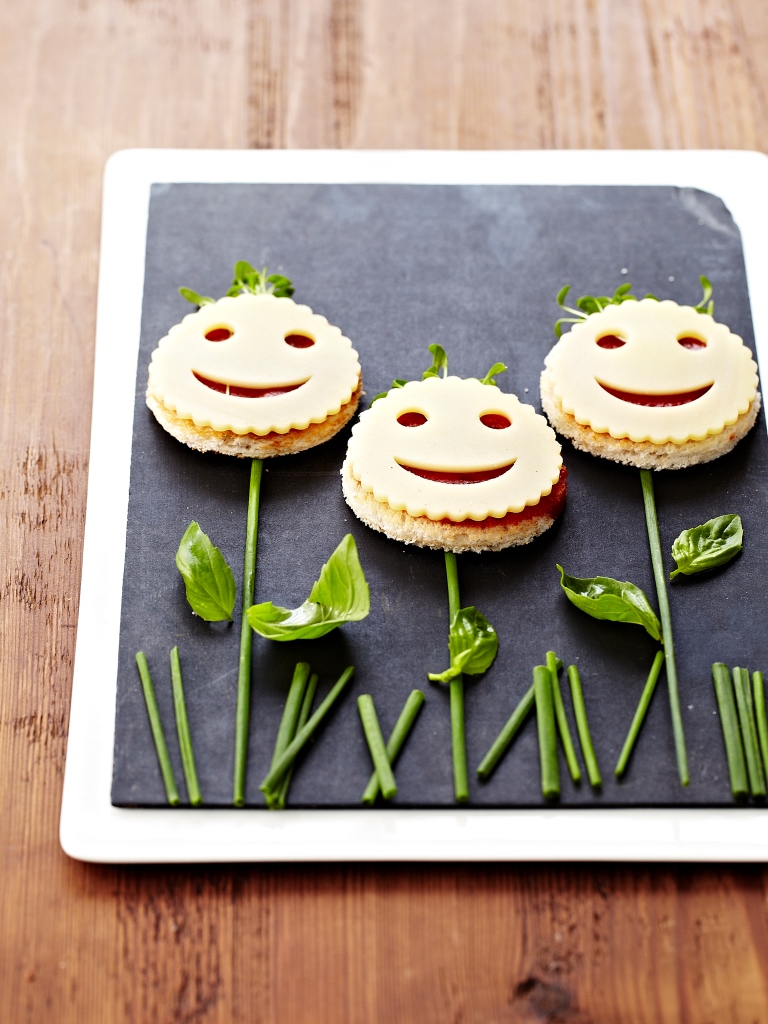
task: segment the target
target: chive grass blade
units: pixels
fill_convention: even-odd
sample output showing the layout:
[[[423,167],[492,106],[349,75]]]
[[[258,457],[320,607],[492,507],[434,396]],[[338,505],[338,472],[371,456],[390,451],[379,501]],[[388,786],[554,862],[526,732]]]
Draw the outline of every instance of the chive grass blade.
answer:
[[[664,652],[660,649],[656,655],[650,671],[623,747],[614,772],[617,777],[621,777],[626,769],[630,757],[650,704],[664,660]]]
[[[538,731],[542,792],[545,798],[551,799],[560,796],[559,766],[558,762],[556,729],[550,670],[544,665],[533,668],[533,680]]]
[[[562,662],[553,651],[548,651],[546,655],[546,663],[551,676],[554,711],[560,737],[569,771],[574,782],[579,782],[582,778],[566,714],[558,677],[559,671],[563,666]]]
[[[766,716],[766,707],[763,676],[762,672],[756,671],[752,676],[754,704],[757,732],[765,772],[768,776],[768,720]]]
[[[309,718],[319,679],[317,674],[313,672],[308,682],[296,727],[296,733],[302,730]],[[285,809],[289,790],[295,768],[295,760],[286,771],[278,790],[278,799],[275,805],[276,809]]]
[[[734,690],[735,694],[750,791],[753,796],[766,796],[765,778],[760,757],[752,703],[749,675],[746,669],[740,668],[734,668],[732,672]]]
[[[298,662],[295,667],[294,673],[284,707],[283,713],[276,737],[271,766],[275,764],[284,750],[292,740],[295,734],[307,683],[310,673],[310,665],[305,662]],[[280,797],[280,791],[279,786],[277,791],[265,794],[268,807],[275,809],[279,807]]]
[[[746,768],[731,676],[728,667],[723,663],[713,663],[712,674],[723,735],[732,793],[736,798],[747,796],[749,789]]]
[[[180,804],[180,798],[168,751],[153,685],[146,657],[143,652],[139,652],[135,655],[157,755],[168,803],[173,806]]]
[[[603,784],[588,724],[586,709],[579,673],[576,665],[570,665],[567,672],[570,686],[579,739],[590,783],[595,788],[600,788]]]
[[[517,734],[535,705],[534,686],[531,686],[521,699],[490,748],[476,771],[479,777],[486,780],[491,774]]]
[[[186,708],[178,647],[174,646],[170,654],[172,685],[175,717],[183,770],[190,804],[198,807],[203,801],[199,786]]]
[[[386,747],[379,723],[372,697],[368,693],[358,696],[358,709],[366,740],[384,799],[388,800],[393,798],[397,795],[398,789],[387,753]]]
[[[390,764],[394,764],[406,740],[425,699],[424,693],[418,689],[414,689],[409,696],[387,742],[386,751]],[[378,772],[374,770],[361,799],[362,804],[373,805],[380,790]]]

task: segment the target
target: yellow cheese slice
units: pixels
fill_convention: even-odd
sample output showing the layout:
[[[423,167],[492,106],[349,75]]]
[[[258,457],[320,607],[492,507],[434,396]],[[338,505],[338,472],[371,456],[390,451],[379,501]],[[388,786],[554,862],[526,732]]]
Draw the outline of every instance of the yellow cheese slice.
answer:
[[[347,464],[354,478],[377,500],[415,517],[425,516],[432,520],[477,521],[521,511],[550,493],[558,479],[562,463],[559,443],[544,417],[512,395],[473,379],[431,377],[419,382],[410,382],[375,402],[354,427],[347,451]],[[469,483],[451,483],[425,479],[410,471],[414,469],[443,473],[476,473],[507,468],[493,479]],[[484,424],[481,418],[490,414],[507,418],[509,426],[497,430]],[[407,413],[419,413],[426,421],[416,426],[404,426],[397,420]]]
[[[274,432],[282,434],[320,422],[337,413],[350,400],[359,383],[360,369],[357,354],[349,340],[323,317],[290,299],[264,295],[245,294],[204,305],[170,330],[153,353],[149,371],[148,392],[179,417],[218,431],[264,435]],[[282,393],[257,397],[230,394],[232,389],[261,390],[293,388]],[[210,341],[205,335],[216,329],[232,331],[229,339]],[[308,347],[295,347],[284,339],[299,335],[307,339]],[[223,390],[212,390],[210,382]]]
[[[684,443],[718,433],[747,411],[758,388],[757,366],[743,340],[710,316],[667,300],[660,302],[648,299],[609,306],[578,324],[557,343],[545,360],[553,385],[554,393],[564,411],[596,432],[637,441]],[[668,408],[634,403],[643,395],[687,397],[685,402]],[[625,343],[619,347],[602,347],[610,335]],[[612,394],[608,389],[634,395],[634,402]],[[701,344],[697,347],[685,347],[679,339],[694,339]]]

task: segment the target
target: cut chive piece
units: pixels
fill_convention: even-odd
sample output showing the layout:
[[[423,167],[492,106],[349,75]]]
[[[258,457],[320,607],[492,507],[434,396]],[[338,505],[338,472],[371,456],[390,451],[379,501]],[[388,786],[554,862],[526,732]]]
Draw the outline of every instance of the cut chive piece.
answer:
[[[199,807],[203,802],[199,786],[193,750],[186,709],[178,647],[174,646],[170,653],[171,671],[174,706],[176,724],[183,769],[190,805]]]
[[[546,663],[551,675],[554,709],[560,737],[570,774],[574,782],[579,782],[582,778],[566,714],[558,677],[559,670],[563,667],[563,663],[552,650],[546,653]]]
[[[319,679],[318,674],[314,673],[310,677],[305,693],[296,727],[296,734],[300,731],[308,721],[310,714]],[[275,806],[277,810],[285,808],[295,766],[295,762],[288,768],[278,789],[278,800]]]
[[[376,713],[372,696],[365,694],[358,697],[358,708],[363,728],[375,770],[378,777],[383,797],[388,800],[396,796],[398,790]]]
[[[354,666],[349,666],[344,672],[314,713],[283,752],[262,782],[260,788],[265,794],[276,788],[282,777],[319,726],[331,709],[333,705],[354,673]]]
[[[732,674],[747,770],[751,795],[756,796],[766,796],[765,778],[762,767],[752,706],[752,700],[748,670],[741,668],[734,668]]]
[[[540,758],[542,794],[547,798],[554,798],[560,796],[560,787],[556,729],[553,702],[551,675],[547,666],[536,666],[533,670],[533,681],[536,709]]]
[[[253,633],[247,618],[247,610],[253,603],[255,582],[259,508],[259,498],[263,464],[262,460],[254,458],[251,462],[242,591],[242,607],[235,733],[235,747],[233,793],[233,804],[241,808],[245,802],[245,781],[247,762],[250,710],[250,697],[252,662],[251,658]]]
[[[294,737],[302,705],[308,678],[310,674],[310,665],[304,661],[296,664],[276,738],[271,764],[272,768],[279,757]],[[273,809],[279,807],[280,795],[280,786],[276,791],[265,794],[267,806]]]
[[[146,657],[143,652],[138,652],[135,657],[141,680],[143,692],[161,772],[168,802],[172,807],[181,803],[171,763],[161,721],[155,693],[150,674]]]
[[[567,671],[580,743],[590,783],[595,788],[602,787],[602,780],[589,729],[586,711],[578,669],[576,665],[570,665]]]
[[[475,772],[483,779],[487,779],[491,774],[525,721],[534,706],[534,688],[532,685],[521,699]]]
[[[390,764],[394,764],[414,723],[419,711],[425,700],[424,692],[414,688],[406,702],[387,743],[386,752]],[[362,804],[373,805],[380,790],[378,772],[374,771],[361,799]]]
[[[746,768],[731,677],[728,667],[723,663],[713,663],[712,673],[723,734],[732,792],[735,797],[743,797],[749,793]]]
[[[616,777],[621,777],[625,771],[635,743],[645,718],[665,658],[663,650],[659,650],[656,655],[643,690],[618,762],[614,771]]]
[[[456,802],[467,802],[469,798],[469,790],[465,732],[464,689],[463,675],[460,675],[449,681],[452,751]],[[449,624],[453,622],[461,607],[456,556],[453,551],[445,551],[445,559],[449,604]]]
[[[752,676],[754,703],[757,731],[764,769],[768,776],[768,721],[766,715],[766,709],[763,674],[757,670]]]

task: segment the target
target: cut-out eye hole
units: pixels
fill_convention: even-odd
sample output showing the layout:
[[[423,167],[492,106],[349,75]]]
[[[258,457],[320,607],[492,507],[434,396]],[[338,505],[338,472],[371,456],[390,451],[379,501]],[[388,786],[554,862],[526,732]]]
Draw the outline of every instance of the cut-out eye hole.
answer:
[[[597,345],[604,349],[616,349],[622,347],[626,344],[625,340],[613,334],[608,334],[597,339]]]
[[[315,343],[313,339],[304,335],[293,333],[285,336],[285,342],[292,347],[300,349],[305,349],[313,346]]]
[[[481,416],[480,419],[484,425],[492,429],[504,429],[511,426],[511,421],[506,415],[489,413]]]
[[[421,413],[417,412],[408,412],[401,414],[398,418],[398,423],[407,427],[414,427],[422,425],[427,422],[427,417]]]
[[[684,336],[677,339],[679,344],[683,347],[690,350],[700,349],[706,347],[706,342],[696,337],[690,336]]]
[[[214,342],[220,342],[228,339],[233,335],[234,331],[226,327],[215,327],[206,332],[205,336],[207,340]]]

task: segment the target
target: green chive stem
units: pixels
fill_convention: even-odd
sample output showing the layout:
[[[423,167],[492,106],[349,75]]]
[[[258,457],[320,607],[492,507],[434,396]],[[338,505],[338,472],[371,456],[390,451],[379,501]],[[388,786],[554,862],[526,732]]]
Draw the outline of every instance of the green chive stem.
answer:
[[[766,796],[766,789],[765,778],[761,762],[753,711],[749,675],[746,669],[740,668],[734,668],[732,672],[734,688],[749,782],[749,788],[752,796]]]
[[[135,657],[141,680],[143,692],[158,759],[168,802],[172,806],[180,805],[180,798],[173,771],[164,734],[154,689],[150,674],[146,657],[143,652],[138,652]]]
[[[386,746],[386,752],[390,764],[394,764],[401,750],[425,699],[424,693],[415,688],[410,694],[391,733]],[[362,804],[373,805],[380,790],[378,771],[374,771],[361,799]]]
[[[581,778],[580,768],[574,746],[566,714],[558,677],[559,670],[563,667],[563,663],[552,650],[546,653],[546,663],[551,675],[555,716],[569,771],[574,782],[579,782]]]
[[[749,789],[746,768],[731,676],[728,667],[723,663],[713,663],[712,674],[721,723],[732,792],[735,797],[747,796]]]
[[[614,773],[617,777],[621,777],[626,769],[630,757],[647,712],[665,659],[664,651],[660,649],[656,654],[644,687]]]
[[[379,780],[383,797],[388,800],[397,795],[398,788],[394,776],[372,697],[367,694],[359,696],[357,701],[359,713],[372,761]]]
[[[487,779],[491,774],[525,721],[534,706],[534,689],[532,685],[521,699],[478,767],[476,771],[480,778]]]
[[[649,469],[641,469],[640,473],[647,530],[662,627],[662,639],[665,657],[668,688],[678,770],[681,784],[686,787],[689,783],[686,747],[679,696],[671,617],[668,598],[656,509],[652,473]]]
[[[756,671],[752,676],[754,702],[755,714],[759,743],[766,775],[768,775],[768,720],[766,716],[766,707],[763,676],[762,672]]]
[[[469,789],[465,733],[464,688],[463,676],[460,675],[450,681],[449,686],[453,764],[455,797],[457,802],[467,802],[469,798]],[[451,551],[445,551],[445,559],[449,604],[449,625],[452,624],[461,607],[460,601],[456,555]]]
[[[255,584],[260,488],[263,466],[262,459],[253,459],[251,463],[242,592],[242,612],[235,733],[235,755],[233,789],[233,804],[241,808],[245,802],[245,783],[247,764],[250,711],[252,633],[246,613],[253,603]]]
[[[310,673],[310,665],[305,662],[298,662],[296,666],[285,703],[281,720],[276,737],[271,766],[275,764],[280,755],[294,737],[307,683]],[[279,807],[280,793],[280,786],[276,791],[266,794],[266,802],[268,807],[275,809]]]
[[[296,734],[300,731],[308,721],[310,714],[319,679],[317,674],[313,673],[309,679],[296,726]],[[295,767],[295,761],[286,771],[278,790],[278,799],[275,805],[276,809],[284,809],[286,805],[289,791]]]
[[[174,646],[170,653],[171,672],[175,717],[183,769],[190,805],[199,807],[203,802],[199,786],[186,708],[178,647]]]
[[[275,789],[282,777],[312,736],[331,709],[333,705],[354,673],[354,666],[349,666],[344,672],[314,713],[296,735],[280,756],[260,785],[260,790],[266,794]]]
[[[580,743],[591,787],[598,788],[602,787],[602,780],[588,724],[586,709],[579,673],[576,665],[570,665],[567,671]]]
[[[556,729],[551,679],[551,673],[546,665],[533,668],[533,680],[536,708],[540,758],[542,792],[546,799],[560,796],[560,787]]]

